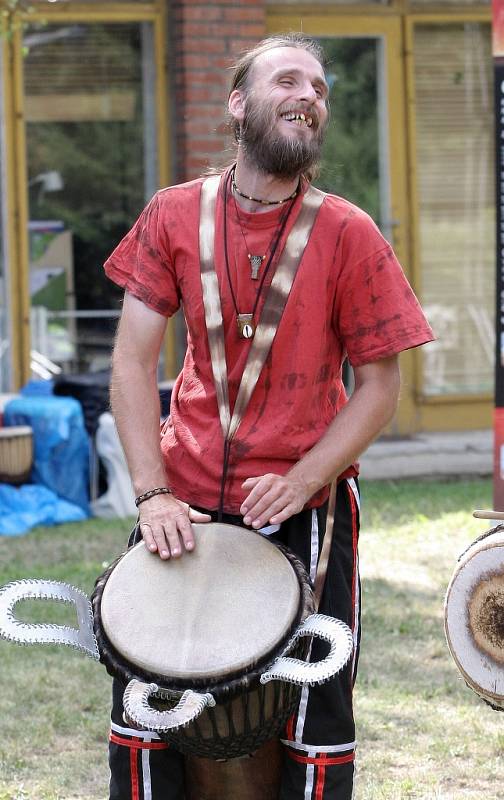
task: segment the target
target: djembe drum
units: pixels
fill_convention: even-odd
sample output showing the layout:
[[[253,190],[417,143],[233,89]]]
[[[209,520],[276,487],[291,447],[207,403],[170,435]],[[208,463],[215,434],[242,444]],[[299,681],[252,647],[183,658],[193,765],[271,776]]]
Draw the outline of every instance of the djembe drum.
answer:
[[[9,427],[0,427],[0,482],[17,485],[25,483],[29,480],[33,463],[33,429],[28,426],[11,426]]]
[[[448,646],[452,656],[467,685],[487,703],[497,710],[504,710],[504,525],[500,524],[476,539],[460,557],[448,587],[445,604],[445,629]],[[499,512],[475,512],[475,517],[498,518]]]
[[[314,601],[309,579],[301,562],[286,549],[280,548],[258,533],[235,526],[209,523],[193,526],[197,545],[193,553],[165,562],[140,543],[126,552],[98,579],[91,605],[83,593],[73,587],[49,581],[17,581],[0,589],[0,635],[19,643],[56,642],[70,645],[102,661],[110,673],[125,683],[124,709],[127,720],[137,727],[154,731],[188,755],[213,759],[230,759],[252,753],[279,734],[296,705],[302,686],[327,681],[346,664],[353,648],[352,633],[343,622],[313,612]],[[77,603],[80,631],[59,626],[24,624],[14,617],[13,608],[19,600],[29,597],[58,599]],[[308,663],[304,660],[313,635],[329,642],[329,653],[320,662]]]

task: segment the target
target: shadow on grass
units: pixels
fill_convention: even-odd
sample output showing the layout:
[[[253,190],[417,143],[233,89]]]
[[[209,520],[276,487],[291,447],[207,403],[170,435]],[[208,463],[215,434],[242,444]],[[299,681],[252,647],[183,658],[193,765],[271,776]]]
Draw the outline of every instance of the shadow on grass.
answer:
[[[401,706],[400,719],[415,713],[415,702],[434,700],[443,703],[478,703],[476,695],[467,688],[451,657],[446,643],[444,631],[444,596],[438,591],[390,582],[380,578],[366,580],[363,594],[362,651],[359,670],[358,687],[361,695],[377,692],[389,701],[384,708],[387,719],[394,714],[394,707]]]
[[[470,514],[476,508],[492,508],[492,479],[457,480],[425,479],[420,480],[382,481],[361,480],[361,489],[363,500],[363,510],[362,519],[363,527],[384,527],[401,524],[415,520],[436,520],[448,513],[463,512]]]

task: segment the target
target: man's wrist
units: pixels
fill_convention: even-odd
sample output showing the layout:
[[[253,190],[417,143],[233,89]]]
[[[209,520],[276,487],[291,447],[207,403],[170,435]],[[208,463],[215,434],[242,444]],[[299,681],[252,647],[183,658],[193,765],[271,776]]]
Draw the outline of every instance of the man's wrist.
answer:
[[[169,487],[164,486],[160,487],[157,487],[147,491],[137,496],[134,501],[137,508],[141,503],[142,503],[150,499],[155,496],[163,494],[173,494],[172,490]]]

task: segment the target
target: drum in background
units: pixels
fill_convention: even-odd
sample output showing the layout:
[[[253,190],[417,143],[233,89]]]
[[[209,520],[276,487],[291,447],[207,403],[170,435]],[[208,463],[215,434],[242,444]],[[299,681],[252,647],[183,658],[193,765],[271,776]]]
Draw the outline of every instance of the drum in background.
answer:
[[[498,525],[473,542],[460,557],[448,588],[445,603],[445,631],[450,652],[467,685],[496,710],[504,710],[504,525]]]
[[[0,483],[20,485],[29,481],[33,462],[33,429],[28,426],[9,426],[0,428]]]

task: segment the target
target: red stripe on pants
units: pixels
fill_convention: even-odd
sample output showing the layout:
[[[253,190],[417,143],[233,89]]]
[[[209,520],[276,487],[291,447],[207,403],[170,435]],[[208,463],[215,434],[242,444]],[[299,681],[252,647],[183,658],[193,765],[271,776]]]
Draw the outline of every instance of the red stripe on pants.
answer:
[[[290,757],[300,763],[321,766],[326,767],[324,766],[337,765],[347,763],[354,761],[355,755],[353,752],[342,756],[333,757],[329,757],[327,753],[322,755],[313,757],[309,756],[303,756],[289,749],[287,752]]]
[[[139,789],[138,764],[138,749],[132,747],[130,751],[130,763],[131,785],[131,796],[132,800],[140,800]],[[138,742],[139,740],[133,738],[132,742]]]
[[[116,744],[138,750],[157,750],[166,749],[169,747],[168,743],[158,741],[152,742],[147,742],[136,739],[127,739],[119,736],[111,732],[110,735],[110,741]]]
[[[315,800],[323,800],[323,795],[325,779],[325,766],[319,766],[317,770],[317,778],[315,796]]]

